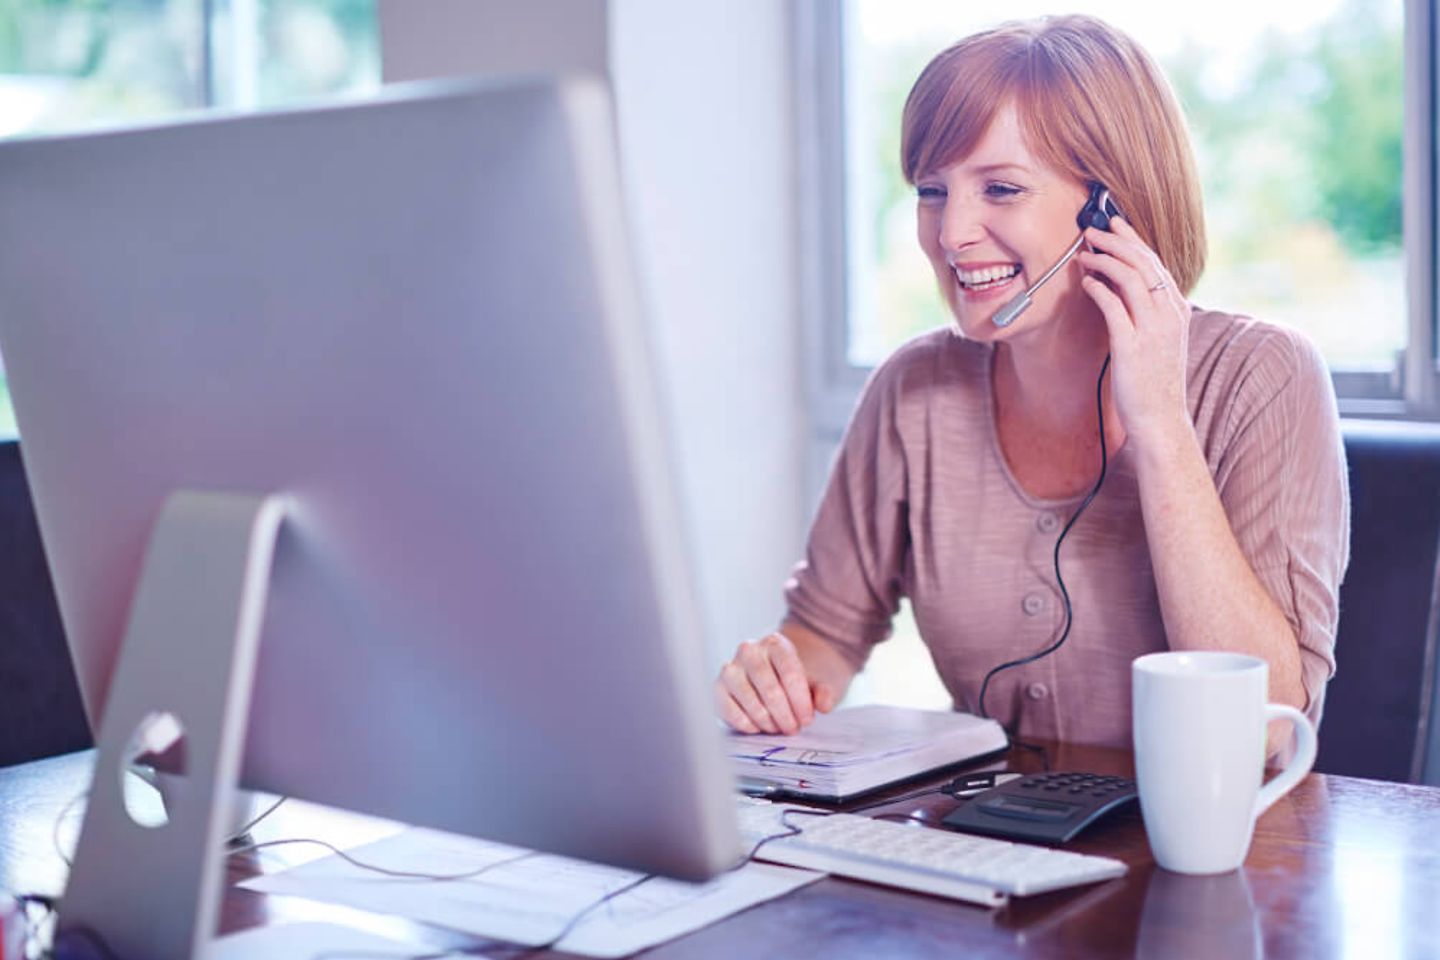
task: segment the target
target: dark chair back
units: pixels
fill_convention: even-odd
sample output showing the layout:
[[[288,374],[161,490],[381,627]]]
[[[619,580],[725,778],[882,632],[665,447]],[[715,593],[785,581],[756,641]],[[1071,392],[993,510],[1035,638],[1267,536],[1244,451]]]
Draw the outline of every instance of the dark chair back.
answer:
[[[1327,690],[1316,769],[1322,772],[1410,782],[1440,778],[1440,765],[1426,759],[1431,750],[1436,674],[1437,615],[1440,606],[1440,424],[1348,420],[1342,424],[1351,484],[1352,510],[1351,561],[1340,592],[1340,616],[1336,647],[1337,671]]]
[[[0,442],[0,767],[88,747],[91,740],[64,634],[17,442]]]

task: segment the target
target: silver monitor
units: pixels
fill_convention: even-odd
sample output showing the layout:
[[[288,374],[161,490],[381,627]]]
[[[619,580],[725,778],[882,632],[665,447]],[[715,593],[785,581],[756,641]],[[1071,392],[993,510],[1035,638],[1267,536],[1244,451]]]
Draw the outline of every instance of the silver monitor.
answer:
[[[713,875],[741,854],[719,732],[710,712],[700,620],[624,219],[608,101],[601,87],[579,79],[397,89],[376,102],[0,144],[0,336],[43,537],[88,715],[100,730],[147,548],[163,507],[177,490],[279,494],[286,504],[264,610],[243,761],[245,785],[421,824],[691,879]],[[131,668],[165,691],[187,685],[186,666],[157,657]]]

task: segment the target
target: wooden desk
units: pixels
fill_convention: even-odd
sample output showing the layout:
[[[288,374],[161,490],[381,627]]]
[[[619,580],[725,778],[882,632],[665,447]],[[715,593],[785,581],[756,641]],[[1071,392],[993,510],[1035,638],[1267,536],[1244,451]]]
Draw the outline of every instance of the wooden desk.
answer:
[[[873,960],[877,958],[996,957],[1315,958],[1440,958],[1440,789],[1313,774],[1260,820],[1244,870],[1219,878],[1183,878],[1154,868],[1138,812],[1122,813],[1093,828],[1071,848],[1121,858],[1133,868],[1125,878],[1097,886],[1017,900],[998,912],[831,877],[644,954],[659,960],[741,956]],[[93,755],[82,753],[0,770],[0,890],[59,894],[66,872],[52,841],[58,815],[88,784]],[[310,901],[230,890],[225,902],[221,929],[231,931],[278,920],[322,920],[350,924],[413,940],[418,951],[485,945],[463,935]],[[375,821],[291,801],[255,831],[259,840],[308,835],[348,846],[378,836]],[[1133,775],[1131,757],[1124,751],[1049,745],[1051,767]],[[932,797],[884,810],[939,818],[955,806],[948,798]],[[305,847],[284,847],[263,854],[266,871],[317,855]],[[256,853],[232,858],[232,877],[250,876],[261,868]],[[1040,770],[1039,756],[1016,750],[1009,761],[1017,770]],[[74,837],[78,808],[60,825],[62,838]],[[491,945],[498,958],[515,952]]]

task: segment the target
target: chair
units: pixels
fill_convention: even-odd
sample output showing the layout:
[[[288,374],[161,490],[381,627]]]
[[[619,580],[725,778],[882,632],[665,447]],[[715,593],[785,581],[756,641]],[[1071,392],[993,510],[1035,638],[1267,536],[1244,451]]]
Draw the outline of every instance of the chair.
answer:
[[[1440,425],[1405,422],[1345,420],[1342,427],[1349,467],[1352,503],[1351,562],[1340,592],[1340,615],[1336,647],[1337,671],[1327,691],[1315,769],[1323,772],[1397,781],[1440,784],[1440,735],[1437,731],[1436,676],[1437,617],[1440,609]]]
[[[0,442],[0,767],[84,748],[92,743],[64,634],[17,442]]]

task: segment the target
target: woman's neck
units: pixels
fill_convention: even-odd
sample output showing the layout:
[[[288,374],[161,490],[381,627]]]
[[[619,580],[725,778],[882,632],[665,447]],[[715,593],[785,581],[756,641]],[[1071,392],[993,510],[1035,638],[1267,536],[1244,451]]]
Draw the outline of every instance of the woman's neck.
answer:
[[[1055,322],[1016,338],[997,344],[994,362],[994,388],[997,405],[1006,416],[1050,430],[1070,431],[1082,424],[1095,424],[1095,384],[1109,347],[1107,331],[1098,313],[1094,317],[1082,316],[1071,322]],[[1108,401],[1110,391],[1107,381],[1105,392]]]

